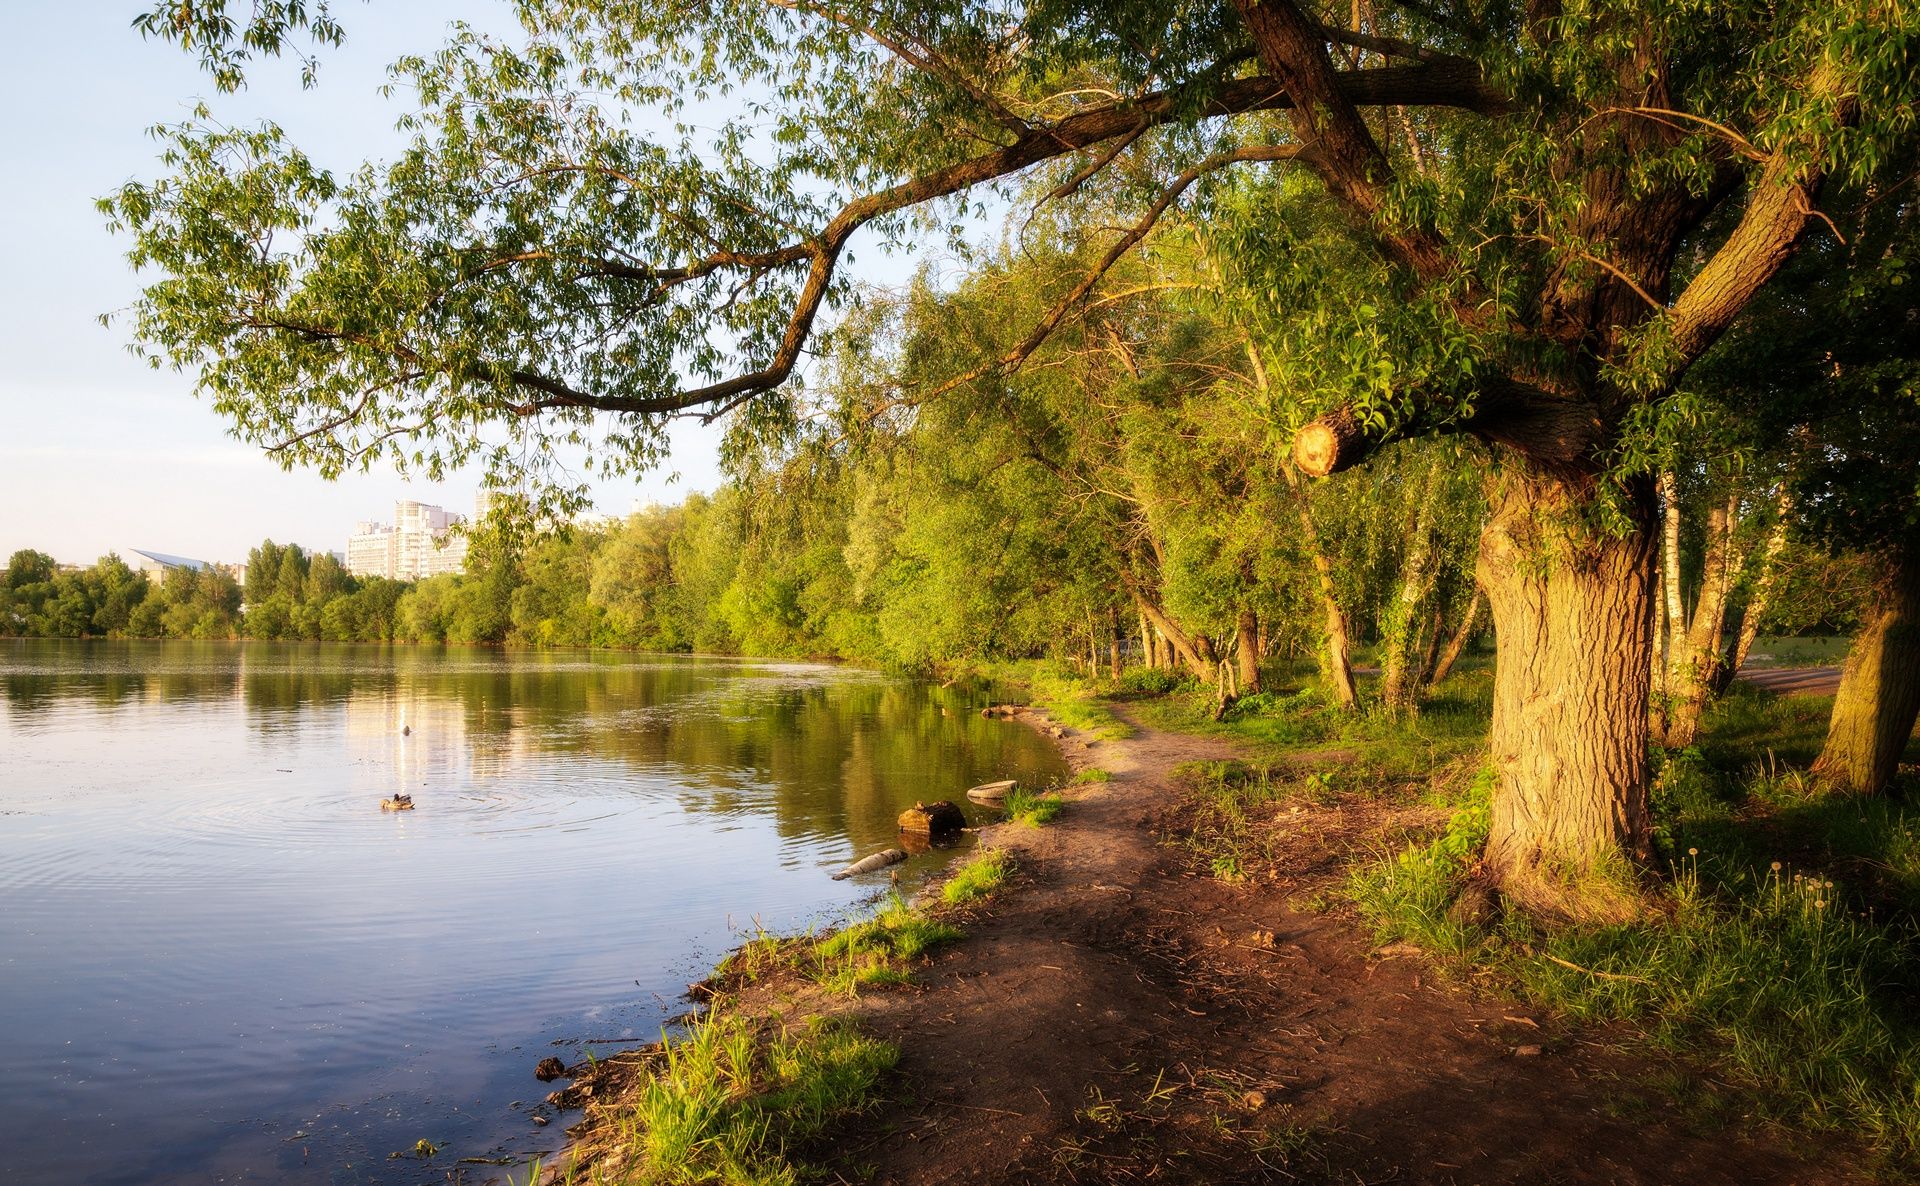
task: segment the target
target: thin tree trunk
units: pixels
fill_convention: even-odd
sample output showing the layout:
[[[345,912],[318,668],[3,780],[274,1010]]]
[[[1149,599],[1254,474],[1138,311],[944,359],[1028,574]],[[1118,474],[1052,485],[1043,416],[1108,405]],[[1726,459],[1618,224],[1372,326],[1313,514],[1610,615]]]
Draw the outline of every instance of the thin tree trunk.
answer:
[[[1662,520],[1662,553],[1660,566],[1664,581],[1664,595],[1666,619],[1672,632],[1668,641],[1677,636],[1685,619],[1682,602],[1679,557],[1679,541],[1681,521],[1676,481],[1670,470],[1660,474],[1660,491],[1664,509]]]
[[[1880,793],[1891,783],[1920,713],[1920,552],[1911,550],[1885,559],[1870,614],[1850,648],[1832,713],[1825,747],[1812,769],[1837,789],[1863,794]]]
[[[1744,666],[1759,631],[1777,580],[1778,560],[1784,546],[1792,505],[1791,490],[1783,482],[1776,500],[1777,517],[1769,533],[1759,561],[1758,574],[1742,615],[1741,624],[1730,660],[1719,668],[1715,695],[1723,693]]]
[[[1657,595],[1650,656],[1650,709],[1652,730],[1655,736],[1663,736],[1666,728],[1668,693],[1665,676],[1670,624],[1667,598]],[[1662,555],[1656,566],[1656,588],[1664,590],[1668,565]]]
[[[1352,672],[1350,643],[1345,616],[1336,599],[1331,565],[1323,549],[1304,490],[1292,465],[1283,460],[1280,465],[1294,499],[1303,534],[1303,541],[1316,573],[1316,584],[1323,607],[1325,639],[1320,666],[1340,708],[1351,712],[1357,708],[1357,693]]]
[[[1431,684],[1431,675],[1435,669],[1443,639],[1446,633],[1445,627],[1444,610],[1436,604],[1424,631],[1419,663],[1416,667],[1414,681],[1417,689],[1423,691]]]
[[[1144,663],[1152,669],[1160,666],[1158,646],[1144,611],[1137,611]]]
[[[1497,782],[1491,804],[1487,863],[1502,894],[1521,908],[1547,916],[1616,921],[1640,912],[1634,865],[1652,857],[1648,800],[1648,681],[1653,601],[1652,491],[1645,483],[1628,491],[1633,527],[1621,534],[1593,534],[1571,539],[1580,495],[1556,478],[1513,473],[1495,493],[1479,547],[1477,573],[1491,610],[1499,645],[1490,745]]]
[[[1215,662],[1211,645],[1203,636],[1189,636],[1156,605],[1133,587],[1128,587],[1139,608],[1161,633],[1179,659],[1195,677],[1204,681],[1213,678]]]
[[[1242,608],[1237,615],[1236,642],[1236,656],[1238,668],[1238,694],[1249,694],[1260,690],[1261,682],[1258,629],[1258,616],[1252,609]]]
[[[1708,542],[1700,588],[1684,631],[1674,628],[1666,673],[1667,713],[1661,743],[1673,749],[1692,745],[1697,738],[1706,703],[1712,695],[1724,657],[1722,647],[1728,595],[1742,567],[1731,539],[1736,525],[1737,498],[1730,498],[1726,507],[1716,507],[1708,514]]]
[[[1415,670],[1422,608],[1430,595],[1432,583],[1432,546],[1429,517],[1422,513],[1416,522],[1413,539],[1402,576],[1382,625],[1382,702],[1388,713],[1397,716],[1414,710],[1419,676]]]
[[[1476,583],[1466,612],[1458,628],[1450,639],[1428,682],[1430,687],[1437,686],[1447,678],[1471,636],[1483,602],[1483,594]]]
[[[1111,679],[1118,682],[1123,674],[1123,663],[1121,647],[1121,634],[1117,609],[1109,609],[1109,670]]]

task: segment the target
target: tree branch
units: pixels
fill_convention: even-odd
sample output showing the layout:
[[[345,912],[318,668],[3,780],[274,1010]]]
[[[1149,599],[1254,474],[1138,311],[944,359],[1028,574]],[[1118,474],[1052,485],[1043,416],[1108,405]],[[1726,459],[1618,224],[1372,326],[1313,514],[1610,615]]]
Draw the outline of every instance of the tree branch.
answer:
[[[1432,431],[1467,433],[1484,441],[1511,447],[1545,468],[1573,473],[1588,465],[1607,440],[1606,426],[1598,408],[1585,400],[1563,397],[1501,375],[1482,376],[1470,415],[1433,427]],[[1318,479],[1356,466],[1405,429],[1384,432],[1367,428],[1350,408],[1342,407],[1309,421],[1294,437],[1292,462],[1304,474]]]
[[[1262,63],[1292,98],[1291,117],[1297,139],[1316,145],[1317,169],[1331,194],[1367,225],[1376,225],[1384,210],[1393,169],[1340,80],[1345,72],[1337,71],[1325,49],[1330,31],[1305,15],[1291,0],[1234,0]],[[1440,279],[1450,268],[1443,239],[1429,228],[1384,226],[1378,229],[1391,254],[1424,282]],[[1424,69],[1477,69],[1460,58],[1425,63]]]
[[[1757,292],[1784,265],[1809,218],[1815,214],[1815,198],[1823,177],[1821,168],[1802,159],[1803,145],[1791,143],[1775,148],[1751,191],[1739,224],[1673,304],[1668,327],[1673,362],[1662,377],[1669,387],[1717,340]],[[1817,67],[1808,83],[1809,91],[1829,97],[1843,126],[1857,117],[1857,100],[1839,95],[1839,80],[1830,66]]]

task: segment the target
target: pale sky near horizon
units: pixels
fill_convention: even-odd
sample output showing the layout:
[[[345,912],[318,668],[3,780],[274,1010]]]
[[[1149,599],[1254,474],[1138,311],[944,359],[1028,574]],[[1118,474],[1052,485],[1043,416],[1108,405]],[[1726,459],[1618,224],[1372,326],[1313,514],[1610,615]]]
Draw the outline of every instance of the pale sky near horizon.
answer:
[[[504,0],[413,0],[337,5],[349,42],[323,57],[318,87],[303,92],[290,62],[269,62],[255,70],[247,92],[218,96],[187,53],[142,39],[129,25],[148,0],[73,0],[13,7],[0,57],[0,92],[14,118],[0,149],[0,222],[12,239],[0,259],[0,560],[18,548],[35,547],[69,563],[88,563],[107,552],[142,548],[219,561],[239,560],[264,538],[338,551],[357,519],[389,519],[396,498],[417,498],[470,514],[478,475],[466,475],[439,486],[408,485],[388,469],[328,482],[305,470],[288,473],[227,435],[225,422],[193,395],[191,376],[150,370],[128,354],[125,327],[102,328],[98,315],[127,307],[140,283],[124,260],[125,242],[109,233],[93,202],[130,179],[156,176],[156,146],[144,129],[183,118],[202,97],[229,123],[274,118],[320,163],[343,172],[400,142],[391,127],[400,109],[377,95],[388,62],[404,53],[432,50],[454,16],[485,29],[518,31]],[[624,514],[637,498],[670,502],[719,484],[718,431],[686,423],[673,429],[673,458],[660,473],[595,486],[599,511]]]

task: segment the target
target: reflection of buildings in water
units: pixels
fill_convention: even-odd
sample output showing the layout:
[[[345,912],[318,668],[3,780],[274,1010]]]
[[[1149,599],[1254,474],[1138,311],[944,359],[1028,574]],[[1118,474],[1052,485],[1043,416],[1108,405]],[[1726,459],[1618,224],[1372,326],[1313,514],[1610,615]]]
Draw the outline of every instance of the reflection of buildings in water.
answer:
[[[376,764],[390,769],[394,790],[411,790],[432,782],[437,775],[464,782],[475,775],[464,705],[458,700],[431,696],[414,689],[358,690],[346,697],[343,729],[349,760]]]

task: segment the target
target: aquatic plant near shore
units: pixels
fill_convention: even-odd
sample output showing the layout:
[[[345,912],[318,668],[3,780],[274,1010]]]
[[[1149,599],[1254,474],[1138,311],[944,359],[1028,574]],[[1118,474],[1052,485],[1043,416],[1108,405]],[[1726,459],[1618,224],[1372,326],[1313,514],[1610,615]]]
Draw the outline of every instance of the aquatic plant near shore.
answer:
[[[671,1186],[718,1181],[754,1186],[788,1186],[814,1176],[813,1168],[796,1159],[796,1150],[820,1139],[837,1124],[876,1106],[883,1077],[898,1063],[898,1047],[870,1037],[847,1019],[813,1017],[793,1026],[715,1014],[691,1023],[683,1036],[664,1043],[649,1056],[641,1081],[599,1119],[609,1147],[595,1160],[621,1168],[593,1173],[591,1181],[609,1186]]]

